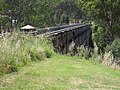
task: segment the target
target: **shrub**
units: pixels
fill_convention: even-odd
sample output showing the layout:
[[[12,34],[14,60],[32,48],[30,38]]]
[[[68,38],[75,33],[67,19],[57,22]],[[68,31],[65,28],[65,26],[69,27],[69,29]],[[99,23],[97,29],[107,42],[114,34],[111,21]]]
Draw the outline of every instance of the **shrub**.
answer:
[[[37,47],[33,47],[31,48],[29,54],[30,52],[30,57],[32,61],[41,61],[45,59],[44,56],[43,50],[40,48]]]
[[[51,57],[53,53],[52,48],[49,41],[45,39],[41,38],[37,38],[31,35],[27,35],[15,33],[14,32],[11,36],[7,36],[3,37],[0,38],[0,73],[8,73],[13,72],[18,70],[18,68],[27,64],[31,61],[40,61],[45,60],[45,57]]]
[[[120,39],[116,39],[111,43],[113,44],[108,45],[105,50],[106,52],[104,55],[104,57],[102,63],[105,63],[103,64],[108,65],[116,67],[116,66],[119,67],[120,65]]]
[[[115,39],[112,43],[112,44],[107,46],[105,50],[106,52],[110,52],[111,51],[114,57],[114,58],[118,58],[119,57],[120,59],[120,39]]]
[[[47,47],[44,51],[46,59],[47,58],[51,58],[53,54],[53,52],[48,48]]]
[[[99,24],[93,23],[92,26],[92,36],[93,40],[96,44],[98,48],[98,54],[101,54],[105,52],[105,47],[112,42],[112,38],[110,34],[109,29],[108,30],[104,24]]]
[[[83,58],[88,60],[91,56],[92,52],[92,49],[82,46],[78,49],[79,54],[78,54],[80,58]]]
[[[44,54],[46,58],[51,58],[55,53],[53,49],[53,47],[51,43],[52,43],[50,39],[51,38],[44,38],[43,43],[42,45]]]
[[[114,38],[120,38],[120,26],[113,26],[113,30],[112,31]]]

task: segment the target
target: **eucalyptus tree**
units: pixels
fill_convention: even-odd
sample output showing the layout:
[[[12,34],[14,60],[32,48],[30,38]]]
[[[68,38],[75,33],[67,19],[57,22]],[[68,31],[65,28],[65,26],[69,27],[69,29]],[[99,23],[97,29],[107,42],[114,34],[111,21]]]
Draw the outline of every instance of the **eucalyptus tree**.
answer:
[[[21,26],[27,24],[31,24],[35,26],[40,27],[53,26],[54,24],[53,15],[54,17],[53,11],[54,13],[54,6],[56,6],[57,2],[58,4],[60,0],[0,0],[0,13],[4,13],[7,14],[7,15],[9,19],[13,19],[17,20],[18,25]]]
[[[0,0],[0,30],[2,30],[6,28],[4,27],[10,28],[10,19],[6,14],[7,10],[9,6],[5,1],[6,0]]]
[[[120,23],[120,0],[81,0],[80,3],[87,11],[91,18],[89,19],[92,19],[94,23],[93,27],[94,27],[93,33],[93,37],[95,41],[98,45],[98,47],[104,48],[105,46],[111,42],[114,38],[114,34],[113,32],[116,30],[118,31],[114,32],[116,33],[120,32],[120,30],[118,29],[115,29],[116,27],[119,28],[120,24],[119,21]]]
[[[73,19],[76,20],[76,22],[80,22],[78,21],[82,18],[83,14],[83,11],[79,8],[78,7],[76,3],[76,0],[64,0],[58,4],[55,8],[55,14],[54,19],[56,23],[61,24],[69,24],[71,20],[72,22]]]
[[[120,25],[119,20],[120,22],[120,0],[83,0],[82,3],[87,9],[90,14],[91,14],[94,19],[94,21],[98,21],[97,22],[102,24],[102,22],[109,31],[110,32],[112,32],[114,26],[116,26]]]

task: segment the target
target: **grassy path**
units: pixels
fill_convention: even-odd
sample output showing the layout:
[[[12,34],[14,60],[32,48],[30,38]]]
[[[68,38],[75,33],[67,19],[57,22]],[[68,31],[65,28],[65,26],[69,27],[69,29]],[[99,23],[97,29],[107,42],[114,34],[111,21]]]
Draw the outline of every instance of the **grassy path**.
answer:
[[[36,63],[33,63],[28,66],[21,68],[18,73],[13,73],[0,78],[0,90],[120,90],[120,70],[118,70],[112,69],[106,66],[101,65],[94,61],[89,61],[81,60],[78,58],[74,57],[62,56],[56,55],[56,56],[52,58],[45,61],[40,62]]]

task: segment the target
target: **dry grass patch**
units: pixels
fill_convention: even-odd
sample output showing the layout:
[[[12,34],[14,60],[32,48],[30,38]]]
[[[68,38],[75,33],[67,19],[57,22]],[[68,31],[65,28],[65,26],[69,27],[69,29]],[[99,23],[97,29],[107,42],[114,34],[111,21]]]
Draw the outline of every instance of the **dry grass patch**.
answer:
[[[73,77],[69,79],[69,83],[73,85],[78,85],[87,83],[86,82],[86,81],[82,79],[74,77]]]

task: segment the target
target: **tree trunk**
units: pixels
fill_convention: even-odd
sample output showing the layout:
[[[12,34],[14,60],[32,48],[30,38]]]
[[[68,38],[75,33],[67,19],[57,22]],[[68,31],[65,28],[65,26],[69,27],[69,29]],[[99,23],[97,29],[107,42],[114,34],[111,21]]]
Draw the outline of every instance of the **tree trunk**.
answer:
[[[113,41],[114,39],[112,32],[113,26],[112,27],[112,23],[111,19],[108,23],[108,27],[109,31],[108,32],[110,41]]]

